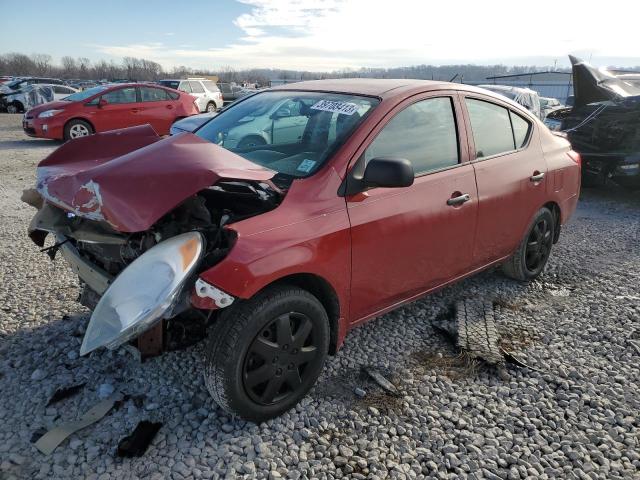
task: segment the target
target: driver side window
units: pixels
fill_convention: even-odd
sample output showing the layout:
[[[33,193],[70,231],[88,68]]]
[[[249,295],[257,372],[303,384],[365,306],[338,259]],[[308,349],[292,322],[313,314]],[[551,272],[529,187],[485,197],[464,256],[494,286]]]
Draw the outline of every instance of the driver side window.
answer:
[[[103,95],[102,98],[106,100],[110,104],[136,103],[136,89],[133,87],[128,87],[111,91]]]
[[[365,152],[365,161],[378,157],[392,157],[405,159],[411,162],[416,176],[432,171],[456,165],[459,161],[458,139],[452,100],[450,97],[439,97],[419,101],[407,107],[395,115],[378,134]]]

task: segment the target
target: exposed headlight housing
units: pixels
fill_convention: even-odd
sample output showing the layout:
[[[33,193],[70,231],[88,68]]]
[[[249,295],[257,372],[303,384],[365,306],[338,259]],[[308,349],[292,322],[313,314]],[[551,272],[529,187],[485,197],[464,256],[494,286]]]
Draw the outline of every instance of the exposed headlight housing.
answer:
[[[173,237],[154,246],[139,257],[120,273],[106,291],[98,303],[92,315],[79,354],[84,355],[102,346],[113,349],[152,327],[158,321],[170,315],[176,300],[186,280],[199,262],[203,249],[203,236],[197,232],[190,232]]]
[[[53,109],[51,110],[47,110],[38,114],[38,118],[47,118],[52,117],[63,111],[64,110],[58,109]]]

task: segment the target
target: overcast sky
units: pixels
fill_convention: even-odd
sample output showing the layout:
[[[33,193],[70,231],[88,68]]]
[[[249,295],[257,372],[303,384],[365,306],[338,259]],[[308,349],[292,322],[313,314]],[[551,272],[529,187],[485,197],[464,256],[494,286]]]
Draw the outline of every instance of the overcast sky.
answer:
[[[0,52],[50,53],[57,62],[62,55],[84,56],[94,60],[134,56],[155,60],[166,68],[181,65],[214,70],[224,66],[236,68],[255,67],[302,69],[320,71],[349,68],[461,63],[522,65],[529,64],[569,66],[567,54],[571,53],[599,65],[640,66],[640,49],[637,38],[640,1],[611,0],[597,5],[593,1],[555,0],[518,1],[462,0],[445,2],[421,0],[192,0],[188,2],[117,0],[85,4],[66,0],[17,2],[0,0],[5,17],[10,11],[14,21],[3,21],[0,30]]]

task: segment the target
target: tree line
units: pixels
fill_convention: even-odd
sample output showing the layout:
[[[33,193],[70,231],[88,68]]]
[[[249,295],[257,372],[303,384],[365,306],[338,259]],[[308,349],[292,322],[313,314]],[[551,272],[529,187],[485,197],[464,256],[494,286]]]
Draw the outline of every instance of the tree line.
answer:
[[[552,68],[542,66],[468,65],[447,65],[443,66],[419,65],[403,67],[346,69],[329,72],[315,72],[273,68],[237,69],[227,66],[216,69],[195,69],[185,66],[177,66],[167,71],[158,63],[151,60],[129,57],[122,58],[119,62],[102,60],[92,61],[88,58],[66,56],[62,57],[59,64],[55,64],[51,55],[38,53],[30,55],[19,53],[7,53],[0,55],[0,75],[53,77],[65,79],[108,80],[124,79],[142,81],[152,81],[169,77],[183,78],[187,76],[206,75],[217,75],[221,81],[241,83],[246,82],[268,85],[271,80],[296,81],[302,80],[355,77],[372,78],[400,78],[429,79],[445,81],[483,81],[489,76],[528,73],[552,70]]]

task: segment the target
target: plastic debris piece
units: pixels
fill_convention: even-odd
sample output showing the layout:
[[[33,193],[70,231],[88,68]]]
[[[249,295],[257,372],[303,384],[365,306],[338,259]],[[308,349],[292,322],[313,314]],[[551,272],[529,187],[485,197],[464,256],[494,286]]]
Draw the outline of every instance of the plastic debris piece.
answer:
[[[45,406],[47,407],[55,403],[72,396],[78,393],[86,384],[85,382],[67,387],[58,388],[51,397]]]
[[[379,371],[372,367],[364,367],[365,372],[379,385],[386,391],[391,394],[395,396],[400,396],[401,394],[397,387],[382,375]]]
[[[119,392],[109,398],[101,401],[85,413],[80,419],[62,424],[55,427],[44,434],[34,445],[45,455],[49,455],[68,437],[75,432],[88,426],[102,419],[112,408],[115,402],[120,399],[121,395]]]
[[[40,428],[33,432],[31,437],[30,440],[31,443],[36,443],[43,435],[47,433],[47,432],[46,428],[42,427],[40,427]]]
[[[507,351],[503,349],[500,349],[504,357],[505,361],[511,364],[518,366],[518,367],[525,368],[542,373],[546,373],[545,372],[537,368],[531,366],[525,363],[521,360],[514,356],[513,353]]]
[[[362,398],[366,396],[366,391],[363,389],[359,387],[356,387],[354,390],[354,394],[359,397]]]
[[[125,437],[118,443],[117,454],[120,457],[141,457],[146,451],[159,430],[162,426],[162,423],[158,423],[150,422],[145,420],[139,423],[131,434]]]

